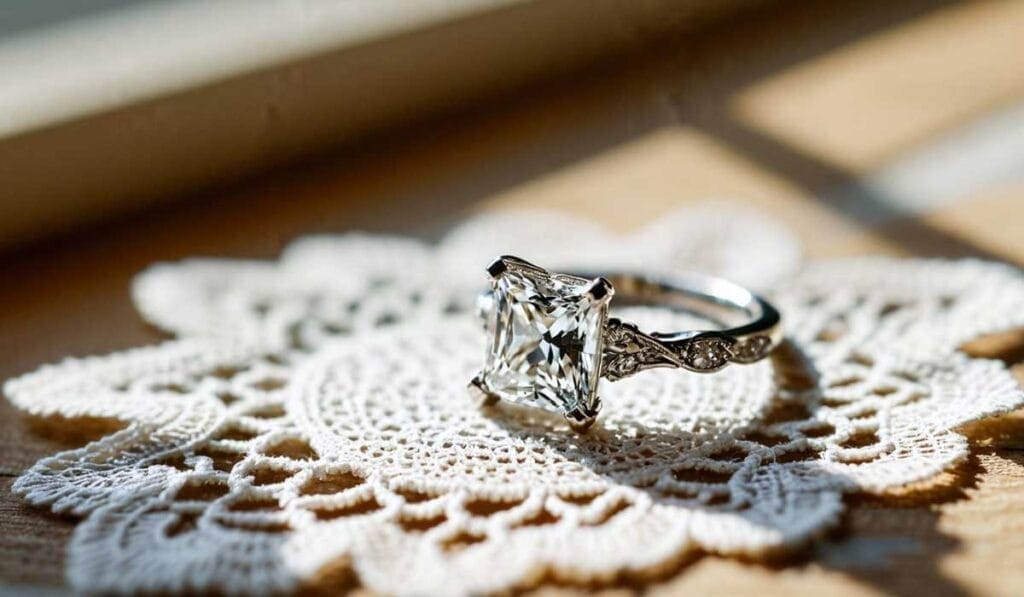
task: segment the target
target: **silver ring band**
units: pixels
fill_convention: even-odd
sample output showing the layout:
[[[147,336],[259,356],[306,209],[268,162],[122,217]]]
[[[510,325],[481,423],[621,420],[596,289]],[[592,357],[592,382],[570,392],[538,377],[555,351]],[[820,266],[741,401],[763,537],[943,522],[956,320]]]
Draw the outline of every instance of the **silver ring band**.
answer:
[[[688,312],[721,325],[723,329],[664,332],[642,332],[635,325],[610,317],[605,328],[605,341],[602,375],[613,381],[653,367],[678,367],[697,372],[715,372],[731,362],[750,363],[763,358],[779,343],[782,334],[780,314],[770,303],[746,289],[725,279],[693,273],[657,277],[623,273],[604,275],[615,290],[617,298],[636,304],[665,307]]]

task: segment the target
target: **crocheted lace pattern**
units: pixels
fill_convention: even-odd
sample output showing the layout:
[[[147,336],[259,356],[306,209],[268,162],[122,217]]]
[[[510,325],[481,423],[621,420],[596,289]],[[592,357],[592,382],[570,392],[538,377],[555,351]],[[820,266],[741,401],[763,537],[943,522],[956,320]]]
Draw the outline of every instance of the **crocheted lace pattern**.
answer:
[[[407,238],[352,235],[299,240],[276,262],[197,260],[156,266],[137,277],[135,301],[147,319],[178,337],[162,344],[47,366],[5,384],[5,393],[17,407],[33,415],[117,419],[122,428],[87,446],[45,458],[19,477],[14,489],[30,502],[82,517],[68,549],[68,576],[74,588],[93,591],[208,590],[242,593],[292,590],[341,564],[372,589],[396,594],[480,593],[520,586],[544,574],[590,580],[658,570],[693,550],[753,557],[805,543],[839,520],[845,493],[875,493],[930,480],[968,455],[958,425],[1024,406],[1024,394],[1001,362],[967,357],[958,347],[978,335],[1024,325],[1024,277],[1014,268],[975,261],[854,259],[799,266],[797,247],[788,232],[761,216],[720,205],[678,212],[636,235],[618,237],[585,222],[551,214],[485,216],[471,220],[433,247]],[[484,357],[484,340],[470,309],[488,259],[511,252],[551,267],[694,269],[721,274],[769,293],[784,315],[788,339],[773,359],[708,375],[660,369],[601,386],[605,410],[591,433],[576,436],[558,417],[509,405],[481,411],[470,402],[464,386]],[[686,315],[633,306],[626,315],[664,329],[701,324]]]

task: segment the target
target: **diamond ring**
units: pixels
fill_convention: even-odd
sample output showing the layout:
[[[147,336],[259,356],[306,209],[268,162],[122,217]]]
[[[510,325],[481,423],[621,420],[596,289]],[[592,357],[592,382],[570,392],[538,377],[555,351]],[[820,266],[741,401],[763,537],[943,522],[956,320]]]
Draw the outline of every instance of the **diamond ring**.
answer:
[[[611,274],[596,277],[553,273],[516,257],[503,255],[488,266],[492,288],[481,296],[477,306],[490,338],[485,365],[469,386],[483,406],[505,400],[561,413],[578,433],[586,431],[599,414],[598,380],[601,376],[614,381],[654,367],[672,367],[699,372],[714,372],[731,363],[750,363],[767,356],[782,338],[780,313],[763,299],[740,286],[720,278],[694,274],[659,277],[630,274]],[[668,333],[640,331],[636,325],[608,316],[609,303],[617,291],[628,303],[660,306],[690,312],[720,324],[725,329],[680,331]]]

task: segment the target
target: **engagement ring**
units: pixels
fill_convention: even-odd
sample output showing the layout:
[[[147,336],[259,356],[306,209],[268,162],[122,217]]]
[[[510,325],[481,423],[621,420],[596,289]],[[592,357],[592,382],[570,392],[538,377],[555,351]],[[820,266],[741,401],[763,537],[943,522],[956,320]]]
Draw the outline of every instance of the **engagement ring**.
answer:
[[[730,363],[750,363],[765,357],[781,340],[780,314],[769,303],[739,285],[720,278],[695,274],[660,277],[622,273],[599,276],[556,274],[513,256],[502,256],[487,268],[493,287],[479,298],[478,308],[490,340],[484,368],[469,384],[483,406],[501,399],[561,413],[578,433],[587,430],[599,414],[598,380],[601,376],[614,381],[654,367],[673,367],[704,373],[717,371]],[[609,303],[616,294],[627,303],[657,306],[693,313],[724,327],[719,330],[691,330],[666,333],[640,331],[636,325],[608,316]]]

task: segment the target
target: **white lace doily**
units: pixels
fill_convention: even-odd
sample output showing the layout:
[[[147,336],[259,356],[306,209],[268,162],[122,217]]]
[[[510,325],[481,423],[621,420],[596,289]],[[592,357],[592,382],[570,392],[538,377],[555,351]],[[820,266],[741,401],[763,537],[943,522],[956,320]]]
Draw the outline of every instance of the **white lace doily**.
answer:
[[[837,521],[845,492],[877,493],[933,477],[967,456],[967,443],[954,430],[963,423],[1023,406],[1024,394],[1001,362],[967,357],[957,346],[981,334],[1024,325],[1024,276],[1010,267],[977,262],[859,259],[815,264],[797,272],[797,251],[790,235],[762,217],[721,206],[679,212],[640,234],[623,237],[556,215],[490,216],[470,221],[434,248],[408,239],[349,235],[307,239],[294,244],[278,263],[202,260],[154,267],[137,279],[135,300],[147,319],[180,337],[159,345],[44,367],[4,385],[9,400],[29,414],[118,418],[126,428],[82,448],[39,461],[14,486],[30,502],[83,517],[68,549],[68,574],[74,588],[97,591],[208,590],[243,593],[291,590],[338,566],[349,566],[368,588],[398,594],[480,593],[522,585],[545,574],[572,579],[599,579],[660,569],[693,550],[753,556],[805,543]],[[464,383],[481,363],[484,339],[467,310],[489,257],[514,252],[551,267],[578,265],[693,269],[718,273],[770,292],[783,313],[790,339],[777,359],[706,375],[659,369],[602,387],[605,409],[592,432],[580,437],[544,413],[505,406],[487,414],[471,406]],[[631,318],[683,318],[652,310],[634,309]]]

